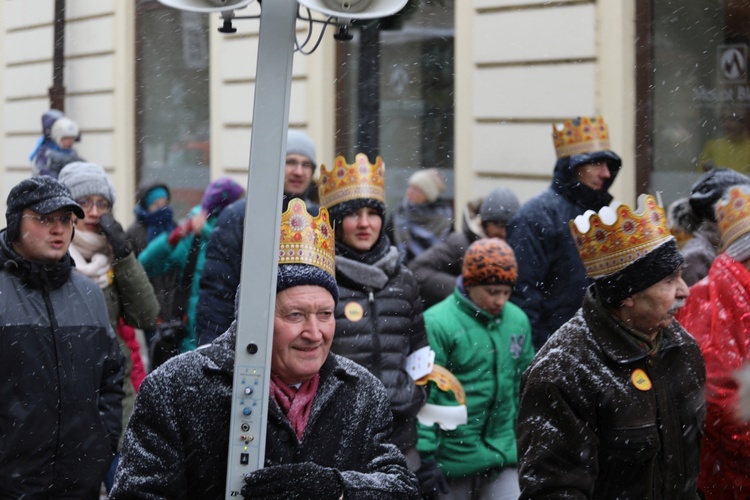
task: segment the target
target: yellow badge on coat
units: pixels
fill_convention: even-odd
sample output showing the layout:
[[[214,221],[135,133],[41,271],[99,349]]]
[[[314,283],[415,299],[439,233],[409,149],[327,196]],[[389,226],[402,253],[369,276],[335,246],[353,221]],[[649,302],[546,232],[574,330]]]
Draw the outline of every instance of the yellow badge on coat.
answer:
[[[647,374],[641,369],[635,369],[631,375],[631,380],[634,386],[638,389],[642,391],[649,391],[652,387],[652,383],[649,378]]]
[[[350,302],[345,305],[344,312],[345,316],[349,321],[356,322],[362,319],[363,315],[363,308],[359,303],[355,302]]]

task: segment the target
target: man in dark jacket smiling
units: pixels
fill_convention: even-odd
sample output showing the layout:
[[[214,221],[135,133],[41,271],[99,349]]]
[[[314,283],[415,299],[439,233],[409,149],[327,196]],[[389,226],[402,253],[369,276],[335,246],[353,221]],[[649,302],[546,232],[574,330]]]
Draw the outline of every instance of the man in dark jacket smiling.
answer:
[[[665,213],[652,196],[642,196],[636,212],[626,206],[604,207],[598,214],[590,213],[579,216],[571,226],[579,253],[593,284],[588,289],[582,308],[547,341],[523,376],[517,426],[521,499],[567,498],[696,499],[700,446],[706,410],[704,397],[705,365],[696,341],[673,318],[690,292],[681,277],[683,258],[667,226]]]
[[[316,219],[306,213],[304,202],[294,199],[282,217],[271,362],[271,375],[264,468],[247,474],[242,494],[245,498],[396,499],[418,496],[417,478],[407,470],[404,457],[389,440],[392,419],[387,395],[381,383],[361,366],[329,352],[335,329],[334,312],[339,290],[334,279],[333,233],[324,209]],[[173,358],[147,377],[141,388],[126,435],[112,499],[133,498],[224,498],[237,321],[209,346]],[[311,251],[304,254],[293,249],[301,246]]]
[[[94,282],[75,271],[68,249],[73,237],[76,218],[84,218],[84,212],[72,198],[69,190],[52,177],[42,176],[22,181],[8,195],[6,217],[7,227],[0,235],[0,498],[98,498],[100,487],[117,447],[121,429],[121,408],[124,359],[110,325],[103,294]]]
[[[580,308],[588,280],[567,226],[568,221],[588,210],[598,210],[613,200],[608,191],[621,167],[621,158],[610,150],[608,129],[601,116],[578,118],[566,121],[562,126],[553,126],[553,137],[558,157],[551,186],[543,192],[523,205],[508,226],[508,242],[514,250],[518,264],[519,276],[511,300],[527,314],[531,323],[534,347],[537,351],[552,333],[570,318]]]

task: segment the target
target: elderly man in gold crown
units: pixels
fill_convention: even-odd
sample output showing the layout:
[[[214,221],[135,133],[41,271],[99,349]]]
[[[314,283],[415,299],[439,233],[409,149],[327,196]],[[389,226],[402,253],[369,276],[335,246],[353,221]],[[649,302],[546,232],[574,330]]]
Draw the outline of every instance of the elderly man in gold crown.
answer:
[[[408,471],[403,455],[389,440],[392,419],[388,397],[382,384],[363,367],[329,352],[335,329],[334,311],[339,293],[334,277],[334,240],[326,209],[321,209],[317,218],[309,215],[302,200],[292,199],[282,217],[273,334],[270,391],[264,468],[247,474],[242,494],[246,498],[324,499],[353,498],[382,499],[419,497],[416,477]],[[111,498],[180,498],[193,499],[224,498],[225,488],[237,321],[209,346],[173,358],[144,380],[126,433],[122,456]]]
[[[720,255],[713,261],[707,277],[694,285],[685,306],[678,314],[678,320],[696,339],[704,356],[707,374],[706,393],[707,408],[706,429],[702,445],[699,487],[706,498],[732,499],[750,497],[750,422],[744,420],[739,413],[739,393],[736,375],[750,360],[750,322],[747,317],[750,312],[750,186],[733,187],[717,204],[715,211],[721,234]]]
[[[537,351],[550,335],[574,315],[581,305],[586,287],[589,283],[567,226],[568,221],[588,210],[598,210],[611,202],[612,198],[608,191],[621,167],[621,158],[610,150],[608,128],[601,116],[593,117],[581,117],[553,126],[553,138],[558,158],[550,187],[523,205],[508,225],[508,241],[516,255],[519,275],[511,300],[525,311],[531,323],[534,347]]]
[[[580,498],[682,499],[697,498],[700,445],[705,416],[704,394],[705,367],[698,345],[673,317],[688,296],[688,289],[681,277],[683,260],[674,238],[668,230],[664,212],[652,196],[640,196],[638,210],[614,203],[596,213],[589,211],[569,223],[588,276],[593,279],[580,310],[547,341],[523,376],[517,426],[521,499]]]

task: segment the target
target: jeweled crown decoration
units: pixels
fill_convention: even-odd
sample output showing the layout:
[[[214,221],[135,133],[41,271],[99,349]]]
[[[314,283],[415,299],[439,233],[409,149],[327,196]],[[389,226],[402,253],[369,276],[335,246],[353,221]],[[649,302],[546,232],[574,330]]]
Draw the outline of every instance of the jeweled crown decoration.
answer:
[[[715,212],[721,235],[721,241],[720,250],[723,251],[738,238],[750,230],[750,192],[745,188],[735,186],[728,191],[726,196],[719,201],[716,205]]]
[[[322,205],[329,208],[343,202],[357,199],[370,198],[385,203],[385,177],[384,172],[385,166],[380,155],[376,159],[375,164],[370,163],[367,155],[360,153],[356,155],[354,164],[348,164],[343,156],[337,156],[332,169],[328,170],[325,165],[321,165],[321,173],[319,183],[319,197]]]
[[[572,120],[567,120],[560,124],[553,124],[553,139],[558,159],[574,155],[596,151],[610,150],[610,145],[608,128],[601,115],[594,117],[578,117]]]
[[[297,198],[293,198],[289,203],[286,211],[282,213],[281,224],[281,233],[279,249],[279,264],[307,264],[315,266],[335,276],[335,246],[333,234],[327,209],[321,206],[318,216],[314,217],[308,213],[305,202]]]
[[[590,210],[570,221],[569,225],[579,252],[589,277],[594,278],[605,276],[621,270],[647,254],[673,237],[668,227],[667,218],[663,209],[652,195],[641,195],[638,199],[638,210],[634,211],[626,205],[614,202],[609,206],[604,207],[597,213]]]

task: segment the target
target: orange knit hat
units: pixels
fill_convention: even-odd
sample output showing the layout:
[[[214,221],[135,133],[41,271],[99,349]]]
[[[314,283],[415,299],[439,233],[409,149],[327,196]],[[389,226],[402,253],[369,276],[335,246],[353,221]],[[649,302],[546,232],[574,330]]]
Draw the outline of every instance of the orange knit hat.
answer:
[[[496,285],[500,284],[513,286],[517,278],[517,265],[513,250],[505,241],[497,238],[485,238],[476,241],[470,245],[465,254],[463,260],[462,275],[464,288],[479,285]]]

